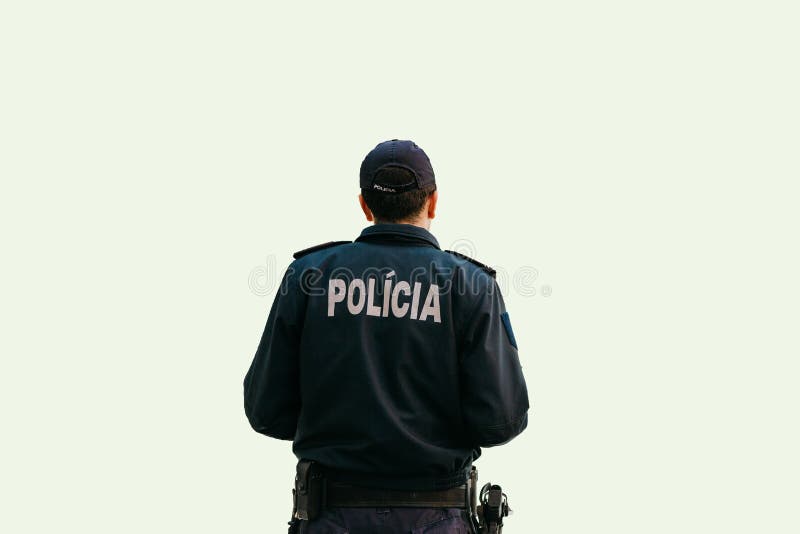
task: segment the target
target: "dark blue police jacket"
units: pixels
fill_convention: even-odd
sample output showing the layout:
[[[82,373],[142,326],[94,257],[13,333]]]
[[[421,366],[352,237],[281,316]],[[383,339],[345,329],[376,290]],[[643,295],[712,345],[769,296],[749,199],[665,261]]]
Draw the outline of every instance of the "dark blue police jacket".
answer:
[[[250,423],[256,431],[278,439],[292,440],[295,456],[316,461],[328,468],[331,478],[360,485],[393,489],[443,489],[463,484],[473,461],[481,455],[481,448],[506,443],[526,428],[529,402],[514,335],[492,269],[459,254],[441,250],[435,237],[423,228],[405,224],[379,224],[366,228],[355,241],[330,243],[299,252],[285,274],[273,304],[258,349],[244,381],[244,407]]]

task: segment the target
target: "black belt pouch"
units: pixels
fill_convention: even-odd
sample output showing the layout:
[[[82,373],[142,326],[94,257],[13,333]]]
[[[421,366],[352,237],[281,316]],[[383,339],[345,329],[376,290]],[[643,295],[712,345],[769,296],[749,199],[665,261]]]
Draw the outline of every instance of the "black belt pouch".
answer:
[[[297,467],[295,482],[296,518],[303,520],[312,521],[318,517],[324,505],[325,495],[325,481],[319,465],[312,461],[306,460],[299,460]]]

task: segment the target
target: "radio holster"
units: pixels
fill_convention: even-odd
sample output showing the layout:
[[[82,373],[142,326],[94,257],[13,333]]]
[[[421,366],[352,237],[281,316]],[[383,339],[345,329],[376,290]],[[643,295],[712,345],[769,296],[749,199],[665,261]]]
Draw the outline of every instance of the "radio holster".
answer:
[[[300,460],[297,465],[295,484],[293,491],[294,508],[293,513],[293,517],[299,520],[312,521],[318,517],[325,504],[325,495],[326,491],[325,480],[322,470],[316,462],[308,460]]]

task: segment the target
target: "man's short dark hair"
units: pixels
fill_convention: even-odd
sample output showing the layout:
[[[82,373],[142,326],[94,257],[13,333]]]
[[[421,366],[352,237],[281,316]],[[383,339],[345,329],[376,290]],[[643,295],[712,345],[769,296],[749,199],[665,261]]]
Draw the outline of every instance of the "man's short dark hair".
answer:
[[[362,189],[362,195],[367,205],[378,222],[387,222],[391,223],[415,218],[423,209],[427,200],[435,190],[435,186],[425,190],[414,189],[400,193],[388,193],[373,189]],[[411,171],[400,167],[389,167],[376,172],[375,181],[385,185],[402,185],[414,181],[415,177]]]

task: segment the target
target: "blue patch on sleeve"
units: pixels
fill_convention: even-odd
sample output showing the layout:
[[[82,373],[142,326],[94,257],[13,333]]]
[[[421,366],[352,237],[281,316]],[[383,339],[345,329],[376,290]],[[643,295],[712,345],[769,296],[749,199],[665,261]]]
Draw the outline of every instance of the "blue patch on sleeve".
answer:
[[[501,314],[501,318],[507,335],[511,344],[514,348],[518,348],[510,321],[509,315],[506,311]]]

